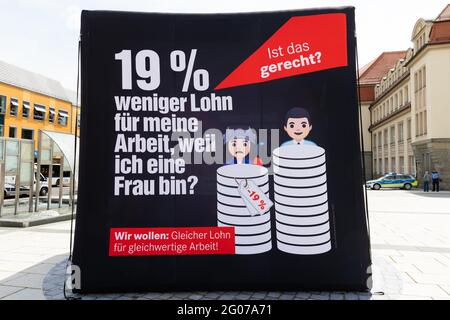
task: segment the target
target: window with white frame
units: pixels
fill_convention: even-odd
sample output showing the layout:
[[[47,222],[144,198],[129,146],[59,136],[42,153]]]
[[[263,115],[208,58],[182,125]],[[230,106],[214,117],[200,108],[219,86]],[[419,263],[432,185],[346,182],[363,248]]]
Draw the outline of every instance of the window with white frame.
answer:
[[[58,112],[58,124],[63,126],[67,126],[68,122],[68,112],[60,109]]]
[[[42,105],[36,104],[34,104],[33,116],[34,120],[42,120],[42,122],[45,118],[46,112],[46,107]]]
[[[22,117],[24,118],[28,118],[29,116],[30,110],[30,106],[29,102],[23,101],[22,106]]]
[[[13,116],[17,116],[18,112],[18,106],[19,108],[18,101],[18,100],[14,98],[11,98],[10,101],[10,115]]]
[[[49,111],[48,118],[49,123],[54,123],[55,119],[55,108],[53,107],[49,107]]]

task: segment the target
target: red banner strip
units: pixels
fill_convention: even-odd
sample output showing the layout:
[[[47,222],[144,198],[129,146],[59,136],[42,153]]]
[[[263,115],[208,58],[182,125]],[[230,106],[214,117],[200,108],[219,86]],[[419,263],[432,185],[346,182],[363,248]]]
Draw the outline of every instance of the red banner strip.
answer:
[[[192,227],[188,228],[111,228],[110,233],[109,256],[142,256],[165,255],[230,255],[235,254],[235,232],[233,227]]]

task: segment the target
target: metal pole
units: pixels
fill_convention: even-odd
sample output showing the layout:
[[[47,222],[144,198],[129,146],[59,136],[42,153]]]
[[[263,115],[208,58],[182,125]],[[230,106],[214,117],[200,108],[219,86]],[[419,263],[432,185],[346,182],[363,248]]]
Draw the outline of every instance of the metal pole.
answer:
[[[48,185],[47,206],[47,210],[51,209],[50,208],[52,195],[52,188],[53,170],[53,141],[50,141],[50,161],[49,170]]]
[[[74,205],[73,192],[73,182],[72,184],[73,180],[72,181],[73,177],[73,173],[74,172],[70,171],[70,178],[69,195],[69,205],[72,206]]]
[[[5,168],[4,161],[0,161],[0,218],[2,215],[2,210],[4,202],[4,184],[5,178],[4,180],[5,174]]]
[[[35,197],[36,199],[34,211],[38,213],[39,197],[40,183],[40,179],[41,165],[42,145],[41,138],[42,140],[42,134],[41,130],[38,130],[38,148],[37,167],[37,171],[36,184]],[[34,170],[34,164],[33,166],[33,172]]]
[[[59,194],[58,207],[61,208],[62,206],[62,198],[63,188],[63,184],[64,160],[64,156],[62,153],[60,160],[60,169],[59,186]]]
[[[18,147],[17,162],[16,174],[15,183],[15,196],[14,211],[14,215],[17,215],[18,206],[19,202],[20,188],[20,177],[21,157],[21,140],[18,140]]]
[[[35,176],[36,178],[36,189],[38,193],[39,191],[38,187],[37,189],[38,184],[38,180],[40,180],[40,176],[38,173],[37,177],[36,177],[34,169],[34,140],[31,144],[30,153],[31,151],[30,157],[30,161],[29,165],[31,166],[30,175],[30,180],[29,199],[29,212],[33,212],[33,192],[34,182]]]
[[[0,161],[0,218],[2,215],[2,211],[4,203],[4,195],[5,175],[5,169],[6,149],[6,140],[0,137],[0,139],[3,144],[2,153],[0,156],[1,159],[4,159]]]

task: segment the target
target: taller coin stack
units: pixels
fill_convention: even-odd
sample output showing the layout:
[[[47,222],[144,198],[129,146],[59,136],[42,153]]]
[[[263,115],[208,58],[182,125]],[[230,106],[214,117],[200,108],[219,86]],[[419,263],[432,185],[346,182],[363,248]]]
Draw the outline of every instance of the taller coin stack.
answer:
[[[268,170],[264,167],[252,165],[229,165],[221,167],[217,171],[217,212],[218,226],[235,227],[235,244],[236,254],[247,255],[263,253],[272,250],[271,235],[271,231],[270,210],[263,215],[255,214],[249,211],[243,199],[240,195],[238,189],[238,184],[242,181],[252,181],[269,197],[269,189]]]
[[[331,250],[331,241],[327,189],[326,160],[325,149],[316,146],[306,145],[291,145],[278,148],[273,151],[275,206],[277,245],[278,249],[287,253],[301,255],[316,255],[325,253]]]

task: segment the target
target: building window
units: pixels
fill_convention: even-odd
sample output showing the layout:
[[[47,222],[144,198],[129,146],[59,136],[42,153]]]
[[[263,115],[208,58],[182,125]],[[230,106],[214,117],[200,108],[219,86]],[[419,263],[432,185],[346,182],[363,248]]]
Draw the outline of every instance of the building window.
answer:
[[[388,144],[388,131],[386,128],[384,131],[384,145],[387,146]]]
[[[394,144],[395,144],[395,126],[392,126],[390,129],[390,141],[391,145]]]
[[[55,119],[55,108],[53,107],[49,107],[49,112],[48,119],[49,123],[54,123]]]
[[[416,136],[420,136],[425,135],[427,131],[426,128],[426,111],[422,109],[426,109],[426,68],[424,65],[419,71],[415,72],[414,77],[414,85],[415,85],[414,89],[416,112]]]
[[[63,110],[59,110],[58,113],[58,124],[64,126],[66,126],[68,123],[68,112]]]
[[[29,102],[24,101],[22,105],[22,117],[24,118],[28,118],[29,116],[30,110],[30,106]]]
[[[391,170],[392,172],[396,172],[396,159],[395,157],[391,157]]]
[[[425,107],[426,107],[426,69],[425,65],[422,69],[422,106]]]
[[[6,112],[6,96],[0,95],[0,114],[5,114]]]
[[[10,101],[10,115],[13,116],[17,116],[18,110],[18,101],[17,99],[11,98]]]
[[[411,120],[410,117],[407,121],[407,139],[410,140],[412,136],[412,129]]]
[[[26,129],[22,128],[22,132],[21,137],[22,139],[33,140],[34,132],[34,130],[30,129]]]
[[[42,122],[45,118],[46,111],[46,107],[42,105],[34,104],[34,112],[33,114],[34,120],[42,120]]]
[[[409,172],[410,174],[415,175],[416,171],[415,170],[415,163],[414,156],[409,156]]]
[[[398,125],[398,140],[399,142],[403,142],[404,138],[403,129],[403,122],[400,122]]]
[[[427,111],[425,111],[427,110],[423,111],[423,134],[427,134]]]
[[[9,138],[17,138],[17,128],[15,127],[9,127]]]
[[[399,159],[399,172],[401,173],[405,173],[404,161],[404,157],[402,156],[400,156]]]
[[[0,137],[3,137],[4,126],[0,124]]]
[[[384,172],[382,173],[387,173],[389,169],[389,167],[388,158],[386,158],[388,157],[384,158]]]
[[[404,102],[403,101],[403,94],[402,90],[400,90],[399,95],[399,106],[403,106]]]
[[[419,120],[419,116],[416,112],[415,119],[415,123],[416,125],[415,130],[416,128],[415,133],[416,137],[420,136],[419,135],[419,124],[418,126]]]
[[[81,119],[80,114],[77,114],[77,127],[80,128],[81,123]]]

